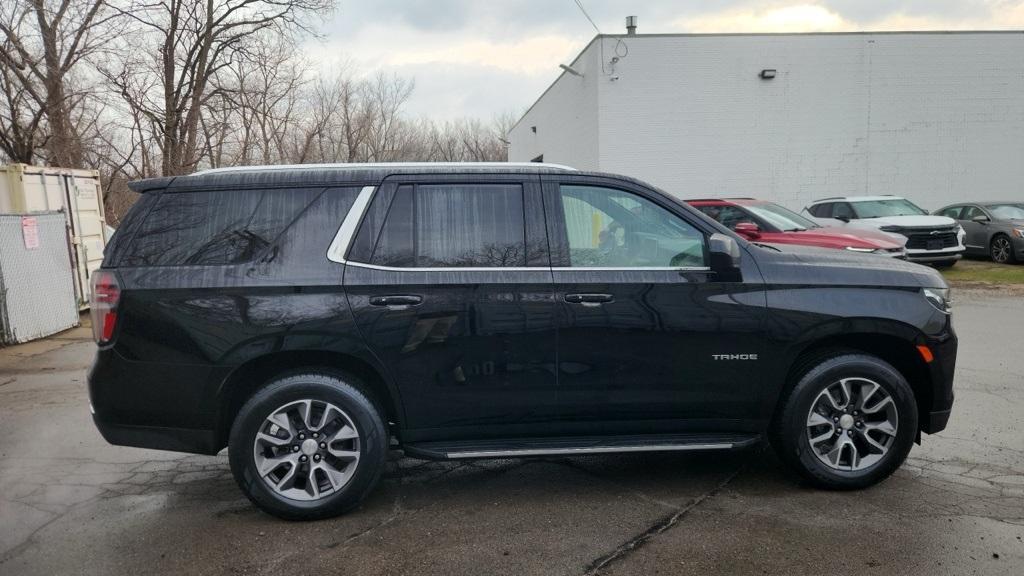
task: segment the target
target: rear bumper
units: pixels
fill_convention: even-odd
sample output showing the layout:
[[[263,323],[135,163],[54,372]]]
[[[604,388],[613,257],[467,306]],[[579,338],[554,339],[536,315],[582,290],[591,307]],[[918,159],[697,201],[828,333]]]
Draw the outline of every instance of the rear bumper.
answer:
[[[216,454],[223,445],[216,432],[215,410],[209,408],[214,403],[205,401],[209,368],[203,366],[129,361],[113,349],[99,349],[88,375],[90,406],[95,424],[103,437],[111,444],[156,449],[207,454]]]
[[[212,430],[200,430],[115,424],[104,420],[94,413],[93,420],[100,433],[107,442],[115,445],[204,454],[215,454],[220,451],[216,441],[216,436]]]

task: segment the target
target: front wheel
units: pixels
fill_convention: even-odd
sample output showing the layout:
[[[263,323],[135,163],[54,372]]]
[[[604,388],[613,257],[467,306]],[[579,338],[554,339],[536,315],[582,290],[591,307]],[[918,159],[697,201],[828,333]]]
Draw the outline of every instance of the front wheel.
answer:
[[[918,416],[914,395],[905,378],[889,364],[875,356],[854,352],[838,352],[813,362],[783,400],[780,412],[773,423],[773,444],[781,459],[802,476],[818,486],[833,489],[857,489],[870,486],[887,477],[902,464],[909,452],[917,432]]]
[[[995,263],[1006,264],[1014,262],[1013,242],[1007,237],[1003,235],[997,235],[991,240],[990,252],[991,258]]]
[[[232,472],[238,484],[253,503],[266,512],[285,519],[298,520],[320,519],[338,515],[358,505],[377,483],[385,463],[388,440],[385,426],[378,410],[356,384],[356,380],[320,373],[309,373],[274,380],[248,400],[236,416],[229,438],[229,456]]]

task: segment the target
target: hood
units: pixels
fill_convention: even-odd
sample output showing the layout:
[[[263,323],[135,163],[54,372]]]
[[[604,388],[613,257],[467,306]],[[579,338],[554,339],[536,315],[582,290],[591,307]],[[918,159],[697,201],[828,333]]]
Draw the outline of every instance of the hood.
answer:
[[[889,250],[893,250],[903,247],[908,239],[904,236],[891,234],[872,229],[852,229],[848,227],[826,226],[820,228],[791,232],[796,237],[810,241],[820,241],[822,246],[827,245],[831,247],[844,248],[848,246],[859,247],[868,247]]]
[[[766,283],[784,285],[839,286],[876,286],[916,288],[946,288],[947,284],[939,272],[932,268],[897,259],[825,248],[818,248],[806,246],[773,244],[775,250],[753,246],[758,266]]]
[[[854,220],[850,224],[861,223],[876,227],[886,226],[890,225],[908,228],[929,228],[952,227],[956,225],[956,221],[950,218],[942,216],[924,215],[916,215],[912,216],[893,216]]]

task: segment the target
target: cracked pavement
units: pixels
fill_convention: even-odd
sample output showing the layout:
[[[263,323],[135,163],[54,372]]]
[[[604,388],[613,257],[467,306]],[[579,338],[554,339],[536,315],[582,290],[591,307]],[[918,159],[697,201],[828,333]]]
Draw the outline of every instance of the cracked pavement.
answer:
[[[308,523],[282,522],[257,511],[236,488],[224,454],[211,457],[108,446],[91,425],[84,378],[94,347],[85,328],[31,344],[0,350],[0,574],[276,574],[280,573],[439,574],[799,574],[803,573],[860,574],[875,570],[890,574],[1024,574],[1024,348],[1019,343],[1024,317],[1024,298],[989,292],[957,293],[955,320],[961,341],[956,383],[957,399],[949,429],[915,446],[906,464],[890,479],[867,491],[841,493],[810,489],[786,474],[770,450],[760,447],[732,454],[663,454],[461,462],[424,462],[393,452],[383,482],[359,510],[337,519]]]

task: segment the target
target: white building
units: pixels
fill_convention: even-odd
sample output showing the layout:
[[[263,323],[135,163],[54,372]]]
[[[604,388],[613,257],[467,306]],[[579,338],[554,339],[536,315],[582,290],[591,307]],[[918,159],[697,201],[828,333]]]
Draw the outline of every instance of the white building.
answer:
[[[659,186],[680,197],[751,196],[774,200],[797,210],[816,197],[864,194],[903,194],[928,209],[974,197],[1024,199],[1024,31],[885,33],[694,35],[604,35],[596,37],[531,107],[510,133],[510,161],[538,160],[634,176]]]

